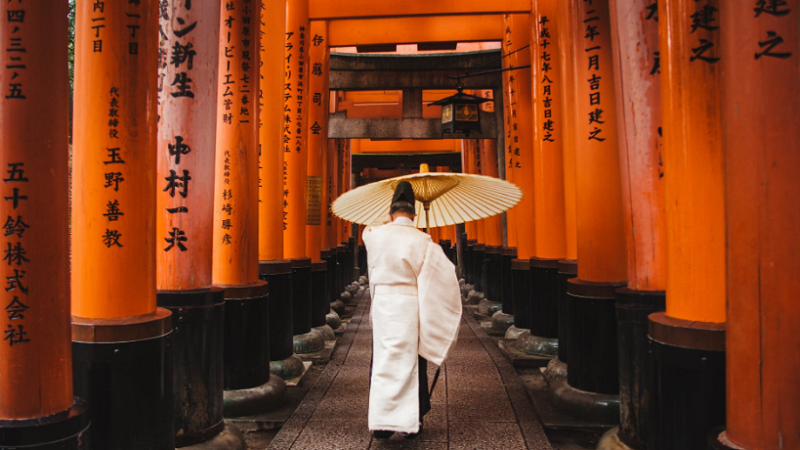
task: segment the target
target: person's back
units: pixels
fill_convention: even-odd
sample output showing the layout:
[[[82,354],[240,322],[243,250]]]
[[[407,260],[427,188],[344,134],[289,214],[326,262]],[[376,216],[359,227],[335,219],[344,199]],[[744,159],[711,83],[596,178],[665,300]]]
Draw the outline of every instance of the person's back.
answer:
[[[363,234],[364,243],[367,250],[370,285],[416,285],[427,247],[431,240],[430,236],[418,230],[411,225],[394,222],[382,226],[370,227]],[[380,251],[369,251],[372,249],[380,249]]]

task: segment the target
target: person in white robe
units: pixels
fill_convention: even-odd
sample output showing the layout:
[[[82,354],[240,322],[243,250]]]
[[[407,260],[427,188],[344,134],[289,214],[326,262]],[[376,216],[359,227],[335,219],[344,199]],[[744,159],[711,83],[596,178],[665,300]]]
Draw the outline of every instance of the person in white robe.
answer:
[[[461,296],[454,265],[445,255],[441,247],[433,242],[429,235],[413,227],[414,195],[410,183],[403,181],[396,189],[390,211],[391,223],[369,225],[362,235],[367,250],[369,277],[372,301],[371,316],[373,331],[373,354],[370,389],[368,426],[377,438],[388,438],[394,432],[406,433],[407,438],[414,438],[420,430],[423,416],[430,408],[426,370],[427,360],[441,367],[456,342],[461,315]]]

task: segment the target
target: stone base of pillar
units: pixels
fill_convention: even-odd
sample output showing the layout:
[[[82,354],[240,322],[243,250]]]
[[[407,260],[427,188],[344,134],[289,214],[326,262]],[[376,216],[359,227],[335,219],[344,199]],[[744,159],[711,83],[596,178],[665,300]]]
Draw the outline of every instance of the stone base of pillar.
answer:
[[[708,447],[709,450],[749,450],[734,443],[729,440],[724,427],[716,427],[709,432],[707,437]]]
[[[339,315],[336,311],[331,308],[329,312],[326,316],[326,324],[333,330],[337,330],[341,325],[341,320]]]
[[[228,390],[224,391],[224,417],[230,418],[250,416],[260,414],[282,407],[286,400],[287,389],[286,384],[282,378],[275,376],[271,376],[265,384],[253,388],[236,390]]]
[[[322,326],[312,328],[312,332],[316,332],[320,334],[325,341],[335,340],[336,338],[333,328],[326,324]]]
[[[698,450],[708,448],[707,436],[710,430],[723,424],[725,420],[726,389],[725,364],[725,325],[675,319],[661,312],[649,315],[650,350],[652,355],[652,371],[650,391],[651,424],[649,428],[648,445],[649,450],[671,450],[675,449]]]
[[[224,318],[225,322],[224,337],[224,371],[223,376],[225,392],[237,392],[260,388],[269,381],[270,350],[269,329],[270,322],[269,311],[269,287],[267,282],[259,281],[253,284],[224,287],[225,307]]]
[[[519,336],[524,332],[529,332],[529,329],[517,328],[516,325],[511,325],[507,330],[505,335],[505,339],[514,340],[518,339]]]
[[[306,369],[301,358],[295,354],[294,354],[289,357],[281,360],[274,360],[270,362],[270,373],[275,376],[287,381],[301,377]]]
[[[495,312],[492,316],[492,329],[505,334],[509,328],[513,326],[514,322],[514,316],[510,314],[506,314],[502,310]]]
[[[597,450],[642,450],[639,448],[634,448],[630,447],[622,441],[619,434],[620,432],[620,427],[614,427],[606,432],[599,441],[597,446]]]
[[[341,300],[338,300],[331,302],[330,305],[331,310],[335,312],[338,316],[342,316],[344,314],[345,310],[345,305],[343,301]]]
[[[353,303],[354,299],[351,293],[346,291],[343,291],[339,296],[339,301],[340,301],[345,305],[347,305]]]
[[[553,406],[556,411],[574,418],[592,422],[598,424],[604,424],[613,425],[619,423],[619,399],[618,395],[602,394],[585,391],[572,387],[566,379],[551,385],[553,393]]]
[[[167,309],[159,308],[153,314],[115,320],[98,320],[73,317],[72,330],[73,378],[75,394],[89,405],[91,427],[89,431],[92,448],[130,450],[142,449],[173,450],[175,446],[173,422],[173,357],[174,349],[173,316]]]
[[[491,317],[494,313],[502,309],[502,305],[501,303],[486,299],[482,299],[478,304],[478,313],[482,315]]]
[[[557,356],[558,350],[558,340],[555,338],[546,338],[532,335],[530,331],[525,331],[518,336],[516,343],[516,348],[525,353],[533,355],[553,358]]]
[[[568,361],[569,339],[569,297],[567,294],[568,280],[577,276],[577,260],[564,259],[559,261],[558,284],[558,328],[559,350],[558,356],[560,360],[564,362]]]
[[[293,336],[293,342],[294,352],[297,354],[304,354],[317,352],[321,350],[325,347],[325,340],[322,335],[318,331],[312,330],[307,333]]]
[[[543,374],[544,379],[548,386],[553,386],[557,383],[567,379],[567,372],[568,366],[557,357],[554,357],[548,364]]]
[[[0,448],[4,449],[57,450],[92,450],[90,431],[90,418],[87,404],[76,397],[72,408],[50,416],[23,420],[0,420]]]
[[[467,298],[465,303],[471,305],[476,305],[480,303],[484,298],[484,294],[481,292],[471,289],[468,293]]]
[[[237,427],[225,423],[223,429],[211,439],[195,444],[184,446],[176,446],[176,448],[181,448],[189,450],[246,450],[247,446],[243,435]]]
[[[650,394],[649,389],[651,373],[650,348],[648,337],[648,316],[652,313],[665,310],[665,291],[637,291],[626,288],[617,289],[616,306],[618,349],[619,389],[621,414],[618,439],[631,448],[640,449],[646,446],[650,415],[649,400]]]
[[[225,310],[224,289],[216,288],[193,291],[158,291],[157,296],[158,305],[173,312],[174,350],[173,354],[174,404],[175,447],[185,447],[210,441],[223,431],[224,347]],[[137,383],[132,383],[136,388],[131,391],[139,391]]]

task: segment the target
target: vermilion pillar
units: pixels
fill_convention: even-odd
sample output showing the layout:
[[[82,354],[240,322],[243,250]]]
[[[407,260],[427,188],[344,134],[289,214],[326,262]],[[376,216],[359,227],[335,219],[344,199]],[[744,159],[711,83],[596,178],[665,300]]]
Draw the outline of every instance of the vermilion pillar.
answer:
[[[269,300],[267,283],[259,279],[258,229],[259,223],[259,161],[258,154],[259,136],[260,50],[259,43],[262,0],[235,0],[223,3],[219,26],[219,76],[216,119],[217,139],[214,215],[214,252],[213,283],[225,290],[224,353],[224,415],[228,417],[251,416],[271,409],[281,404],[285,386],[281,378],[270,378],[269,335]]]
[[[624,222],[627,241],[628,287],[617,290],[617,308],[618,352],[620,387],[620,427],[609,435],[610,440],[617,437],[632,448],[641,448],[646,444],[649,412],[646,386],[650,375],[648,360],[647,315],[664,309],[665,266],[664,177],[662,160],[660,74],[657,4],[651,0],[627,1],[612,0],[610,4],[615,67],[620,69],[615,73],[617,104],[630,106],[617,109],[620,140],[620,155]]]
[[[516,225],[516,245],[518,257],[512,264],[513,291],[512,296],[515,328],[530,329],[530,285],[529,258],[535,255],[534,212],[533,208],[534,194],[533,141],[536,132],[530,129],[533,119],[531,81],[531,68],[514,69],[509,72],[507,96],[503,101],[509,105],[510,126],[510,139],[506,142],[507,152],[506,168],[511,167],[513,174],[513,182],[522,190],[523,198],[513,209],[513,219]],[[531,43],[530,19],[528,14],[508,14],[504,16],[505,34],[503,44],[504,68],[516,68],[531,64],[530,51],[528,47]]]
[[[556,4],[555,36],[551,32],[551,39],[556,40],[558,70],[562,81],[556,84],[559,94],[558,102],[561,113],[562,140],[561,145],[563,158],[564,184],[566,259],[559,261],[558,316],[558,336],[559,342],[558,357],[551,366],[554,374],[557,369],[562,377],[564,364],[568,359],[569,333],[567,286],[566,280],[577,276],[577,235],[576,196],[576,176],[575,161],[576,143],[575,132],[578,97],[574,94],[577,90],[575,55],[575,46],[571,44],[576,25],[572,20],[575,5],[568,1],[561,1]]]
[[[563,152],[562,148],[563,132],[559,85],[562,81],[559,62],[558,22],[556,16],[557,1],[551,0],[540,0],[533,3],[534,7],[531,16],[531,31],[536,45],[531,46],[530,53],[533,64],[532,93],[534,108],[534,117],[531,125],[536,132],[533,142],[534,189],[533,193],[535,252],[530,259],[531,283],[531,333],[521,335],[517,343],[518,347],[529,353],[545,356],[556,356],[558,343],[558,261],[566,257],[566,239]]]
[[[511,183],[515,183],[516,162],[514,153],[513,140],[517,130],[513,129],[511,107],[509,100],[512,87],[510,80],[512,75],[512,71],[505,71],[502,75],[503,112],[504,136],[504,147],[502,150],[504,153],[504,167],[505,179]],[[516,206],[506,211],[506,224],[507,248],[516,248],[517,242],[517,231]],[[502,67],[507,70],[510,66],[510,61],[508,61],[507,51],[502,51],[503,56],[503,63]],[[504,30],[504,38],[506,41],[511,39],[511,29],[507,25]]]
[[[506,165],[513,165],[514,181],[522,190],[523,198],[515,208],[516,213],[518,254],[520,259],[527,259],[534,255],[536,243],[533,226],[534,177],[533,148],[534,133],[529,129],[529,124],[533,123],[532,109],[531,68],[524,68],[511,71],[509,96],[506,100],[510,106],[512,138],[506,146],[511,145],[511,153]],[[531,43],[530,28],[530,20],[528,14],[511,14],[505,16],[505,25],[510,31],[504,42],[504,54],[511,55],[503,59],[509,68],[531,65],[530,52],[523,48]]]
[[[726,333],[727,385],[726,432],[719,438],[730,448],[769,450],[800,448],[800,437],[797,432],[800,421],[800,360],[797,356],[800,316],[795,298],[799,288],[796,232],[800,218],[797,201],[800,184],[797,174],[800,169],[800,98],[798,60],[800,56],[799,1],[725,4],[720,13],[722,87],[722,133],[725,151],[725,185],[727,240],[727,329]]]
[[[328,23],[324,21],[316,21],[311,24],[309,39],[309,73],[308,77],[309,117],[307,126],[308,140],[308,172],[306,184],[306,201],[307,209],[306,232],[306,252],[312,260],[311,281],[311,326],[329,339],[335,339],[333,331],[326,323],[326,317],[329,311],[328,272],[326,263],[321,260],[326,218],[326,181],[328,145],[329,73],[330,51],[328,45]]]
[[[180,432],[175,442],[181,446],[204,439],[197,434],[222,421],[222,378],[218,374],[223,363],[222,355],[216,354],[211,358],[198,359],[194,355],[210,353],[222,343],[222,333],[205,334],[211,339],[196,339],[196,330],[216,330],[222,327],[223,293],[218,289],[212,290],[212,238],[214,199],[215,158],[217,86],[220,8],[212,4],[200,5],[174,0],[159,14],[160,30],[160,47],[157,150],[158,173],[156,247],[158,304],[175,312],[175,347],[174,357],[175,405],[191,404],[211,412],[201,421],[193,421],[194,414],[184,408],[175,409],[175,425]],[[186,305],[194,306],[193,310],[210,310],[217,319],[208,328],[205,321],[191,320],[183,311]]]
[[[724,164],[722,141],[720,101],[720,2],[713,0],[659,2],[660,51],[662,115],[664,144],[666,259],[666,313],[656,313],[650,316],[649,330],[656,382],[650,389],[652,393],[653,421],[649,438],[651,449],[704,448],[708,429],[724,422],[724,331],[726,296],[725,273]],[[680,410],[681,420],[676,421],[674,414]]]
[[[608,0],[595,0],[591,2],[572,0],[573,10],[571,42],[576,74],[575,144],[577,219],[577,248],[580,261],[577,278],[568,281],[569,359],[568,383],[573,388],[614,397],[618,393],[616,322],[614,306],[615,289],[625,284],[626,272],[625,243],[622,210],[614,73],[612,55]],[[612,411],[612,402],[602,396],[594,396],[591,401],[597,406],[608,405],[608,409],[597,407],[599,419],[616,418],[617,411]]]
[[[462,164],[462,172],[468,174],[476,174],[476,167],[474,145],[474,140],[463,139],[460,141]],[[465,222],[465,228],[469,239],[477,239],[478,234],[477,223],[476,221]]]
[[[283,144],[284,136],[284,96],[285,57],[282,50],[285,43],[285,0],[263,0],[261,17],[260,70],[259,98],[260,102],[259,155],[259,261],[280,260],[283,256],[283,244],[285,223],[284,200],[284,165],[285,149]]]
[[[285,186],[286,193],[285,200],[286,224],[284,234],[284,258],[300,258],[306,256],[306,226],[307,222],[306,201],[308,153],[307,143],[308,111],[310,100],[309,82],[312,68],[308,61],[308,48],[312,45],[308,15],[308,0],[287,0],[285,47],[285,82],[284,93],[285,107],[283,135],[284,142]]]
[[[155,198],[161,182],[157,179],[156,128],[158,7],[155,0],[136,2],[99,2],[85,0],[76,2],[72,206],[72,305],[73,373],[76,393],[89,401],[92,413],[92,442],[98,448],[137,448],[174,449],[172,421],[172,329],[170,311],[156,307],[156,251],[164,251],[157,239]],[[179,81],[172,88],[179,91],[190,86]],[[137,390],[130,389],[129,379],[137,379]],[[113,362],[109,363],[109,350],[114,348]]]
[[[283,259],[284,249],[284,235],[287,213],[284,208],[286,201],[285,187],[286,177],[284,134],[286,130],[285,78],[286,70],[285,48],[286,44],[286,0],[263,0],[261,13],[260,72],[261,77],[259,86],[260,96],[259,163],[260,167],[259,188],[259,277],[269,283],[269,351],[271,373],[286,380],[300,376],[304,370],[302,362],[293,352],[291,263]]]
[[[324,247],[329,248],[334,248],[338,245],[337,236],[339,219],[332,213],[332,204],[338,198],[337,155],[337,148],[338,140],[334,139],[328,139],[326,144],[327,152],[325,160],[326,164],[325,177],[325,194],[324,217],[325,222],[324,233]]]
[[[310,100],[308,104],[309,116],[307,131],[308,135],[308,159],[306,189],[307,216],[306,221],[306,253],[314,260],[319,260],[322,243],[323,222],[325,218],[325,182],[324,177],[328,138],[328,120],[329,48],[327,44],[327,21],[314,21],[311,26],[309,37],[309,55],[308,96]]]
[[[499,178],[497,159],[497,140],[480,140],[479,150],[481,155],[481,175],[487,176],[495,178]],[[501,215],[496,215],[485,219],[485,234],[486,244],[492,246],[503,246]],[[443,232],[442,238],[447,239],[451,237],[444,232],[448,227],[442,228]]]
[[[13,428],[27,428],[38,439],[0,438],[0,446],[18,447],[43,441],[47,443],[68,439],[73,446],[90,423],[85,404],[74,403],[71,357],[69,307],[68,129],[67,4],[53,5],[7,2],[0,7],[0,35],[7,46],[7,63],[0,72],[2,87],[0,98],[0,163],[4,173],[2,214],[6,216],[4,238],[4,275],[7,281],[1,302],[5,314],[0,322],[3,333],[0,350],[0,435]],[[74,431],[45,435],[41,426],[47,416],[70,411],[73,416]]]

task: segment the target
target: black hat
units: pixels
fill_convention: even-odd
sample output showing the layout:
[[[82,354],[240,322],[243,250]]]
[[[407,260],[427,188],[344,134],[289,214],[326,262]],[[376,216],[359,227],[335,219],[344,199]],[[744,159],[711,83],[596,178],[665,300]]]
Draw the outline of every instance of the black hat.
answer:
[[[413,189],[411,184],[407,181],[401,181],[397,186],[393,195],[392,204],[401,201],[405,201],[409,203],[415,208],[415,197]]]

